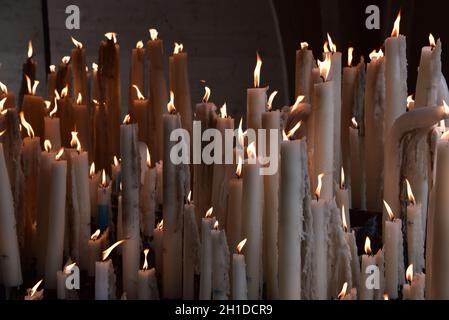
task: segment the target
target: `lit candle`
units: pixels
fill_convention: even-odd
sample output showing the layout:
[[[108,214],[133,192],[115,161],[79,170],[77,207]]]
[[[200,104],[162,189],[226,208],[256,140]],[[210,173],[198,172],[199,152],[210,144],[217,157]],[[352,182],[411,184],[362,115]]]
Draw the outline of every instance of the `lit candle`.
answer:
[[[46,105],[42,97],[40,96],[36,96],[36,91],[39,81],[35,80],[33,84],[31,78],[25,75],[27,80],[27,85],[28,91],[26,95],[24,95],[23,102],[21,108],[22,112],[24,113],[25,117],[34,129],[36,136],[40,137],[44,137],[44,121]]]
[[[81,101],[76,104],[82,105],[86,105],[88,94],[87,74],[86,69],[85,49],[82,43],[71,37],[71,39],[75,47],[71,51],[71,62],[73,74],[73,83],[72,81],[73,89],[73,96],[76,97],[80,96],[82,97]],[[80,140],[83,145],[87,145],[83,139]],[[77,125],[77,129],[81,131],[79,127]]]
[[[44,129],[45,133],[44,134],[44,138],[50,140],[54,149],[59,150],[61,147],[61,137],[60,120],[56,115],[58,108],[57,102],[58,100],[56,97],[54,100],[54,107],[44,119]]]
[[[202,218],[201,231],[201,254],[200,277],[200,281],[199,300],[210,300],[212,295],[212,246],[211,231],[216,221],[215,217],[212,217],[213,208],[211,207],[206,213],[205,217]]]
[[[371,268],[376,265],[376,257],[372,254],[370,237],[366,237],[364,248],[365,253],[362,257],[361,261],[361,277],[359,285],[359,300],[374,300],[374,289],[367,286],[367,281],[369,276],[371,276]],[[371,282],[368,283],[371,284]]]
[[[336,195],[335,193],[336,199],[335,198],[337,207],[342,209],[347,226],[347,230],[351,229],[349,210],[350,205],[349,202],[349,191],[346,185],[345,174],[344,169],[342,166],[341,168],[340,183],[336,189]]]
[[[111,259],[107,259],[112,250],[119,245],[126,241],[124,240],[119,240],[107,249],[102,252],[102,261],[97,261],[95,264],[95,300],[116,300],[116,276],[114,271],[114,267]]]
[[[239,157],[238,162],[235,173],[235,177],[229,181],[229,194],[228,198],[227,227],[228,244],[230,248],[236,247],[241,238],[242,230],[242,192],[243,182],[241,178],[242,167],[243,163],[242,157]]]
[[[301,48],[296,51],[296,57],[295,80],[295,96],[304,95],[304,102],[311,102],[313,89],[312,74],[313,62],[314,64],[313,52],[308,47],[308,42],[301,42]]]
[[[144,180],[143,185],[141,188],[141,198],[140,196],[142,218],[143,228],[142,228],[144,236],[149,238],[153,236],[153,228],[155,224],[156,198],[156,180],[157,178],[156,167],[151,167],[151,157],[148,148],[146,148],[146,162],[144,170]]]
[[[73,106],[72,99],[68,95],[68,85],[66,85],[61,91],[57,110],[56,115],[60,120],[61,138],[61,142],[63,147],[70,147],[70,143],[71,131],[75,126],[73,114]]]
[[[247,288],[246,269],[245,256],[241,252],[247,240],[246,238],[240,242],[237,246],[237,253],[234,253],[232,259],[232,300],[247,300]]]
[[[91,236],[88,242],[88,276],[91,277],[95,276],[95,263],[100,259],[100,255],[102,248],[102,241],[103,237],[100,237],[101,230],[97,229]]]
[[[362,166],[361,162],[363,161],[361,151],[363,148],[362,143],[362,139],[360,135],[360,130],[359,125],[354,116],[351,121],[352,123],[349,129],[350,153],[351,195],[352,208],[363,209],[365,208],[365,196],[363,192],[363,173]]]
[[[149,102],[142,94],[138,86],[134,84],[132,85],[133,91],[137,92],[137,97],[130,102],[132,107],[130,111],[130,115],[133,122],[138,124],[138,140],[146,143],[151,149],[156,147],[155,143],[150,143],[153,135],[148,136],[149,132],[149,129],[154,126],[148,122]]]
[[[254,88],[247,88],[247,128],[256,130],[262,128],[262,114],[265,110],[267,103],[267,88],[260,88],[260,74],[262,65],[262,61],[258,53],[256,55],[256,66],[254,70]]]
[[[43,292],[44,294],[44,289],[39,290],[39,291],[37,290],[42,282],[43,282],[43,279],[39,281],[31,288],[29,288],[28,287],[26,297],[25,295],[24,300],[42,300],[44,297]]]
[[[350,288],[352,289],[348,292],[347,293],[348,284],[349,283],[345,282],[342,287],[342,289],[338,295],[337,298],[339,300],[357,300],[357,289],[355,288]]]
[[[71,262],[70,258],[69,260],[63,268],[63,270],[58,270],[57,273],[57,299],[61,300],[65,300],[70,298],[70,292],[67,288],[66,283],[67,277],[73,272],[71,271],[76,264],[77,263],[71,263]]]
[[[27,90],[28,84],[27,77],[29,77],[30,81],[34,83],[36,75],[36,68],[37,64],[35,60],[33,58],[33,49],[32,42],[30,39],[28,43],[27,58],[25,62],[22,67],[22,76],[21,85],[20,89],[19,96],[18,106],[21,106],[23,102],[24,95],[28,92],[30,91]]]
[[[342,223],[345,239],[350,251],[351,255],[351,263],[350,261],[351,269],[351,281],[348,281],[349,286],[355,288],[359,287],[360,279],[360,263],[356,241],[355,237],[355,233],[348,228],[346,217],[346,207],[343,205],[341,208]]]
[[[424,300],[425,284],[425,274],[421,273],[414,273],[414,265],[410,264],[406,271],[406,277],[407,283],[403,287],[403,292],[402,290],[404,300]]]
[[[111,165],[111,172],[112,186],[112,190],[115,195],[121,191],[120,187],[121,181],[121,165],[119,160],[116,155],[113,158],[113,162]]]
[[[73,116],[74,126],[78,132],[79,139],[81,144],[86,151],[90,154],[92,153],[91,141],[90,136],[91,138],[91,128],[89,118],[89,111],[87,107],[87,104],[81,93],[78,93],[75,103],[72,104],[72,108]]]
[[[100,172],[95,172],[95,164],[96,163],[92,162],[89,169],[89,188],[91,208],[91,218],[95,220],[96,220],[97,213],[98,212],[93,209],[97,208],[97,201],[98,185],[99,187],[101,177],[100,176]]]
[[[16,105],[14,93],[8,90],[8,88],[5,84],[0,81],[0,90],[1,92],[0,96],[2,100],[5,99],[5,100],[3,103],[3,107],[7,109],[14,109]],[[2,108],[0,108],[0,109],[4,109]]]
[[[144,249],[144,263],[142,269],[138,271],[138,289],[137,300],[159,300],[159,295],[157,283],[156,272],[155,268],[148,269],[148,265],[147,256],[150,249]]]
[[[407,190],[407,194],[409,202],[407,206],[407,237],[408,259],[409,263],[413,265],[416,270],[420,271],[424,269],[424,237],[422,223],[422,209],[421,204],[416,202],[416,201],[409,182],[406,178]]]
[[[161,275],[163,268],[163,220],[161,220],[156,226],[156,227],[153,231],[153,238],[155,254],[155,258],[156,272]]]
[[[230,290],[229,267],[230,256],[229,249],[227,243],[225,231],[219,229],[219,225],[218,220],[214,223],[214,227],[211,231],[212,253],[212,296],[213,300],[225,300],[229,299]]]
[[[144,66],[145,50],[143,47],[143,42],[139,40],[136,44],[135,48],[132,49],[131,54],[130,80],[129,87],[129,93],[128,91],[129,99],[129,106],[131,107],[130,112],[132,115],[133,101],[139,99],[139,92],[133,87],[142,88],[144,91]],[[146,137],[146,131],[145,134]]]
[[[107,229],[109,225],[111,205],[111,186],[108,180],[106,175],[105,170],[102,170],[101,179],[101,183],[98,184],[97,189],[97,215],[95,220],[97,225],[99,229],[103,231]]]

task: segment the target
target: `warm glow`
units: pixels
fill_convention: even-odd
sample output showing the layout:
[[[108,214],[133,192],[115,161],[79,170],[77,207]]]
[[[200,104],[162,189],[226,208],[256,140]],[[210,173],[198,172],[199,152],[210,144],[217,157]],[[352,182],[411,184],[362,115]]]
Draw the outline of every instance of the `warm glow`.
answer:
[[[267,106],[267,110],[270,111],[272,110],[272,104],[274,99],[278,92],[279,91],[273,91],[270,95],[268,99]]]
[[[211,92],[211,91],[209,87],[205,86],[205,93],[202,99],[202,101],[203,103],[207,103],[209,99]]]
[[[174,92],[172,91],[170,91],[170,100],[167,104],[167,109],[170,114],[172,114],[176,112],[176,109],[174,103]]]
[[[429,43],[432,48],[434,48],[436,46],[435,41],[435,40],[432,34],[430,32],[429,37]]]
[[[4,94],[8,94],[8,90],[6,85],[0,81],[0,89]]]
[[[251,159],[256,159],[257,155],[256,150],[256,145],[255,140],[248,145],[247,150],[248,158]]]
[[[4,135],[6,133],[6,129],[2,131],[0,131],[0,137]]]
[[[70,62],[71,58],[70,56],[65,56],[62,58],[62,61],[64,64],[68,64]]]
[[[109,32],[105,34],[105,37],[109,40],[113,40],[114,44],[117,43],[117,33],[113,32]]]
[[[207,211],[205,215],[206,218],[211,218],[212,216],[213,211],[213,207],[210,207]]]
[[[27,131],[27,133],[30,138],[34,138],[34,131],[32,127],[26,120],[24,114],[23,110],[22,112],[19,113],[20,121],[22,125]]]
[[[74,45],[79,49],[83,48],[83,44],[75,39],[76,38],[71,37],[71,39]]]
[[[352,117],[351,122],[352,122],[352,126],[354,129],[358,129],[358,124],[355,117]]]
[[[317,199],[318,200],[320,196],[322,185],[322,179],[324,175],[324,173],[320,173],[318,176],[318,182],[317,187],[315,191],[315,195]]]
[[[333,42],[331,37],[330,36],[328,32],[327,35],[328,43],[330,51],[334,53],[338,51],[337,50],[336,46]]]
[[[354,49],[353,47],[349,47],[348,50],[348,66],[350,67],[352,66],[353,54]]]
[[[283,141],[288,141],[289,139],[286,133],[285,134],[285,130],[282,130],[282,133]]]
[[[413,264],[410,264],[406,270],[406,279],[410,284],[413,280]]]
[[[446,115],[449,115],[449,107],[445,101],[444,99],[443,101],[444,111]]]
[[[341,210],[342,219],[342,223],[344,231],[346,232],[348,231],[347,220],[346,222],[345,208],[343,204]]]
[[[89,173],[92,178],[95,174],[95,164],[93,161],[90,166]]]
[[[410,94],[407,98],[407,108],[410,108],[411,106],[410,104],[414,102],[413,95],[412,93],[411,96]]]
[[[190,204],[191,202],[191,197],[192,191],[190,190],[187,197],[187,203]]]
[[[227,106],[225,102],[222,107],[220,109],[221,118],[226,118],[228,117],[227,112]]]
[[[385,292],[383,296],[384,300],[389,300],[389,295],[386,293]]]
[[[60,97],[63,98],[67,96],[68,94],[68,85],[66,84],[65,86],[61,91]]]
[[[146,162],[148,167],[151,167],[151,157],[148,147],[146,149]]]
[[[317,60],[319,69],[320,71],[320,76],[324,79],[322,80],[327,81],[329,73],[331,66],[331,59],[330,55],[325,55],[325,57],[324,61]]]
[[[76,264],[76,262],[75,262],[73,263],[72,263],[64,267],[64,273],[67,274],[71,274],[71,271]]]
[[[115,248],[119,245],[123,243],[126,240],[119,240],[107,249],[102,252],[102,259],[103,261],[107,259],[107,258],[114,248]]]
[[[218,220],[216,220],[213,227],[214,230],[219,230],[219,224]]]
[[[382,58],[384,55],[382,50],[380,49],[378,53],[376,50],[373,50],[369,55],[370,60],[373,61],[371,60]]]
[[[340,185],[340,189],[345,189],[345,178],[344,169],[345,168],[341,167],[341,174]]]
[[[116,167],[119,166],[119,161],[116,155],[114,155],[113,160],[114,167],[115,165]]]
[[[153,41],[157,39],[158,35],[158,31],[155,29],[149,29],[150,37],[152,41],[153,39]]]
[[[308,49],[309,44],[306,42],[301,42],[300,45],[301,49]]]
[[[49,68],[50,73],[54,73],[56,70],[56,66],[54,65],[50,65]]]
[[[34,95],[36,93],[34,92],[33,94],[33,87],[38,86],[36,85],[32,85],[31,80],[31,78],[27,75],[25,74],[26,81],[27,85],[28,94]]]
[[[95,72],[99,71],[98,70],[98,64],[94,62],[92,64],[92,70]]]
[[[295,103],[294,104],[291,108],[290,112],[294,112],[295,110],[299,108],[300,103],[304,100],[305,96],[303,95],[299,95],[296,99]]]
[[[238,159],[237,167],[236,170],[236,174],[238,178],[240,178],[242,170],[243,160],[241,156],[239,156]]]
[[[100,229],[98,229],[91,235],[90,239],[94,241],[97,240],[100,235],[101,232]]]
[[[349,283],[345,282],[342,287],[342,289],[340,293],[339,293],[337,297],[339,300],[343,300],[345,298],[347,290],[348,284]]]
[[[243,239],[242,242],[241,240],[237,246],[237,250],[238,254],[241,254],[241,252],[243,248],[247,241],[247,238]]]
[[[238,129],[238,140],[239,144],[242,149],[244,148],[244,136],[242,128],[242,122],[243,118],[241,118]]]
[[[3,97],[0,101],[0,111],[2,115],[4,113],[2,112],[4,107],[4,105],[7,99],[5,96],[4,99]]]
[[[42,279],[36,283],[31,289],[32,290],[30,290],[28,295],[31,296],[33,296],[36,292],[38,288],[43,281],[43,279]]]
[[[137,96],[139,100],[144,100],[145,98],[141,92],[137,85],[132,85],[132,87],[136,90]]]
[[[256,66],[254,70],[254,86],[255,88],[259,88],[260,82],[260,74],[262,65],[262,61],[257,51],[256,53]]]
[[[400,23],[401,13],[399,10],[399,12],[396,19],[394,23],[394,26],[391,35],[391,37],[398,37],[399,35]]]
[[[144,261],[143,268],[141,269],[146,270],[148,269],[148,263],[147,258],[149,251],[149,249],[145,249],[144,252]]]
[[[161,231],[163,230],[163,219],[157,224],[156,228]]]
[[[51,105],[51,102],[47,100],[44,101],[45,107],[47,109],[49,109]],[[0,102],[1,104],[1,100]]]
[[[179,44],[175,42],[174,45],[174,50],[173,54],[178,54],[183,51],[183,44],[181,43]]]
[[[405,179],[407,188],[407,193],[408,199],[412,205],[415,205],[416,201],[416,200],[412,191],[411,186],[408,180],[409,179]]]
[[[28,49],[27,54],[28,58],[31,58],[33,55],[33,47],[32,42],[33,41],[29,40],[28,45]]]
[[[74,131],[72,131],[71,134],[71,139],[70,143],[71,147],[76,149],[79,153],[81,150],[81,145],[80,141],[78,137],[78,132]]]
[[[394,219],[394,215],[391,208],[388,203],[384,200],[383,201],[384,205],[387,211],[389,217],[392,222]]]
[[[288,139],[290,139],[300,127],[302,123],[301,121],[298,121],[295,126],[291,129],[290,129],[286,135]]]
[[[65,148],[61,147],[57,154],[55,156],[55,160],[58,160],[56,161],[60,160],[60,159],[62,156],[64,152],[64,149]]]
[[[130,122],[130,115],[128,114],[126,114],[123,120],[123,124],[129,124]]]
[[[101,186],[103,187],[107,187],[107,180],[105,171],[103,168],[101,176]]]
[[[143,43],[140,39],[136,44],[136,48],[138,49],[142,49],[143,47]]]
[[[372,253],[371,246],[371,242],[369,237],[367,235],[364,246],[364,250],[366,255],[371,255]]]
[[[325,41],[323,45],[323,52],[325,53],[329,53],[328,45],[328,41]]]
[[[52,148],[52,145],[49,139],[46,139],[44,142],[44,150],[48,153],[50,153]]]

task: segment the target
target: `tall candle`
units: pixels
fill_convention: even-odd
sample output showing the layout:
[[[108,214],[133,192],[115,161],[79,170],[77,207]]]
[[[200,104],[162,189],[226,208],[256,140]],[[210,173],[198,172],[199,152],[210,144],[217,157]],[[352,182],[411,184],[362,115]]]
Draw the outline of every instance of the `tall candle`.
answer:
[[[103,231],[109,227],[111,218],[110,216],[111,212],[111,186],[107,178],[104,170],[102,170],[102,175],[101,182],[97,186],[97,204],[95,208],[97,212],[94,220],[96,223],[98,228]]]
[[[54,65],[50,65],[49,68],[47,75],[47,99],[51,101],[55,98],[56,80],[56,66]]]
[[[40,137],[44,137],[44,130],[45,104],[43,98],[35,95],[35,89],[31,88],[30,93],[25,95],[22,106],[22,110],[27,120],[33,128],[36,136]]]
[[[153,238],[155,253],[155,258],[156,272],[161,275],[163,268],[163,220],[161,220],[156,226],[156,227],[153,231]]]
[[[144,261],[143,268],[138,271],[138,295],[137,293],[138,300],[159,300],[159,295],[157,283],[156,272],[155,268],[148,269],[148,265],[147,256],[150,249],[144,249],[144,257],[145,255]]]
[[[28,83],[27,77],[30,79],[31,83],[34,83],[36,75],[36,70],[37,64],[35,60],[33,57],[34,52],[33,49],[32,42],[30,39],[28,43],[27,58],[25,62],[22,67],[22,75],[20,91],[19,93],[18,106],[22,106],[24,96],[28,91],[29,93],[28,86],[29,81]]]
[[[247,295],[247,290],[246,269],[245,256],[241,252],[247,240],[245,239],[238,243],[237,249],[237,253],[234,253],[232,259],[232,300],[247,300],[248,296]]]
[[[81,93],[79,93],[75,101],[72,106],[74,126],[76,129],[81,144],[84,150],[88,152],[88,156],[92,153],[91,138],[90,140],[91,134],[91,128],[89,118],[89,111],[86,102],[83,102],[87,99],[82,97]]]
[[[304,95],[304,102],[311,102],[313,87],[312,76],[313,60],[314,62],[313,54],[312,50],[309,50],[307,42],[301,42],[301,48],[296,51],[296,57],[295,80],[295,96]]]
[[[212,254],[212,294],[213,300],[225,300],[229,299],[230,290],[229,267],[230,256],[226,238],[225,230],[219,230],[218,219],[215,223],[213,230],[211,230]]]
[[[338,186],[336,188],[335,198],[337,207],[342,209],[342,210],[344,214],[345,221],[347,225],[347,229],[350,230],[351,228],[350,218],[349,211],[350,204],[349,199],[349,191],[346,185],[346,181],[345,172],[343,168],[343,166],[341,169],[340,182]]]
[[[142,202],[142,221],[143,225],[142,228],[144,236],[149,237],[153,236],[153,228],[155,224],[156,198],[156,182],[157,176],[156,167],[151,167],[151,160],[149,151],[147,148],[146,161],[146,167],[144,171],[145,175],[143,185],[141,188],[141,197],[140,201]]]
[[[150,137],[149,132],[150,128],[154,128],[152,124],[148,122],[149,103],[148,99],[145,98],[140,91],[139,87],[137,85],[133,85],[133,91],[137,91],[137,98],[131,101],[131,107],[130,114],[132,122],[137,123],[138,125],[138,140],[144,142],[151,148],[155,148],[156,147],[154,143],[150,143],[151,140],[153,136],[152,134]]]
[[[200,277],[200,281],[199,300],[210,300],[212,296],[212,246],[211,231],[216,221],[215,217],[212,217],[213,208],[211,207],[206,213],[205,217],[201,221],[201,254]]]
[[[254,72],[254,88],[247,88],[247,114],[246,112],[247,120],[247,128],[256,130],[262,128],[262,114],[265,110],[267,103],[267,96],[266,94],[267,88],[260,88],[260,76],[262,61],[257,52],[257,59],[256,66]]]
[[[354,231],[351,232],[349,228],[345,224],[345,220],[343,220],[345,234],[345,238],[350,250],[351,256],[351,271],[352,275],[351,279],[350,286],[357,288],[359,287],[360,279],[360,264]],[[343,219],[344,215],[342,215]]]
[[[75,126],[73,112],[73,103],[71,98],[67,96],[68,88],[69,87],[65,87],[61,93],[61,98],[58,103],[58,108],[56,114],[56,116],[60,118],[61,139],[62,146],[67,148],[70,147],[71,135],[71,131],[74,130]]]
[[[361,140],[359,126],[354,117],[352,119],[352,124],[349,128],[350,152],[350,159],[351,188],[351,200],[353,208],[364,209],[365,204],[363,191],[363,174],[361,162],[363,161],[361,152],[362,148],[363,150]]]
[[[73,76],[73,96],[77,98],[80,94],[83,99],[85,99],[80,101],[80,104],[85,105],[87,104],[88,91],[87,76],[86,67],[85,48],[83,48],[83,44],[72,37],[70,38],[75,46],[71,51],[71,60]],[[80,131],[79,127],[76,128]],[[83,143],[83,140],[80,141]]]
[[[44,118],[44,138],[49,140],[55,150],[59,150],[61,147],[61,138],[60,119],[57,117],[55,115],[57,111],[57,99],[54,99],[54,107],[55,108],[50,111],[49,115]]]
[[[130,112],[132,115],[132,102],[139,99],[138,94],[134,87],[135,85],[140,89],[144,90],[144,66],[145,50],[143,47],[143,42],[139,40],[136,44],[135,48],[132,49],[131,54],[130,81],[129,86],[128,98],[129,96],[129,106],[131,107]],[[145,134],[146,137],[146,131]]]
[[[424,237],[422,223],[422,209],[421,204],[416,202],[416,201],[409,182],[406,178],[407,192],[409,203],[407,206],[407,234],[408,262],[414,266],[414,268],[420,272],[424,269]]]
[[[175,47],[173,55],[173,68],[174,86],[173,90],[175,94],[175,104],[177,108],[182,119],[182,127],[192,134],[192,113],[189,78],[187,62],[188,64],[188,57],[186,52],[183,52],[183,45],[175,43]]]
[[[243,162],[242,158],[239,156],[238,164],[235,172],[236,176],[229,181],[229,191],[227,211],[227,234],[228,244],[230,248],[235,248],[238,244],[241,238],[242,232],[242,193],[243,181],[241,178],[241,173]]]

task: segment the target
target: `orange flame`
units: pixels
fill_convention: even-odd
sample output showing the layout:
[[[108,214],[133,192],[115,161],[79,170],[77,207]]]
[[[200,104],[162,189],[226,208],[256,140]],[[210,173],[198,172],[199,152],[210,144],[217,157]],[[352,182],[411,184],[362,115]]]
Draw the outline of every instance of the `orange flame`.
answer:
[[[256,145],[255,140],[248,145],[247,150],[248,158],[251,159],[256,159],[257,157],[256,149]]]
[[[429,43],[432,49],[433,48],[436,46],[434,37],[431,32],[429,35]]]
[[[241,240],[237,246],[237,250],[238,254],[241,254],[241,252],[243,248],[247,241],[247,238],[243,239],[242,242]]]
[[[213,207],[210,207],[207,211],[205,215],[205,218],[211,218],[212,216],[213,211]]]
[[[128,114],[126,114],[124,118],[122,123],[125,124],[125,125],[130,123],[130,115]]]
[[[151,167],[151,158],[150,153],[148,147],[146,149],[146,162],[148,167]]]
[[[415,205],[416,201],[416,200],[412,191],[411,186],[408,180],[409,179],[405,179],[406,182],[407,192],[408,199],[412,205]]]
[[[137,85],[132,85],[132,87],[136,90],[137,96],[139,100],[144,100],[145,98],[141,92]]]
[[[52,149],[52,145],[49,139],[46,139],[44,142],[44,150],[48,153],[50,153]]]
[[[7,97],[5,97],[1,99],[0,102],[0,113],[3,114],[3,111],[4,105],[7,99]],[[5,111],[7,110],[6,108]]]
[[[94,241],[98,239],[100,235],[101,232],[100,229],[98,229],[91,235],[90,239]]]
[[[351,122],[352,122],[352,126],[354,129],[358,129],[358,124],[355,117],[352,117]]]
[[[410,284],[413,280],[413,264],[410,264],[406,270],[406,279]]]
[[[172,114],[176,112],[176,109],[174,103],[174,92],[172,91],[170,91],[170,100],[167,104],[167,109],[170,114]]]
[[[101,181],[101,186],[105,188],[106,186],[107,188],[107,179],[106,174],[104,169],[102,170]]]
[[[83,48],[83,44],[79,41],[78,41],[73,37],[71,37],[71,39],[73,43],[78,49],[82,49]]]
[[[93,177],[95,174],[95,164],[93,161],[90,166],[89,173],[90,177]]]
[[[113,32],[109,32],[104,35],[107,39],[111,41],[112,39],[113,41],[113,43],[116,44],[117,42],[117,33]]]
[[[369,57],[371,61],[373,60],[382,58],[384,55],[382,50],[380,49],[378,53],[376,50],[373,50],[369,55]]]
[[[341,210],[342,219],[342,223],[344,231],[347,232],[348,230],[348,228],[346,218],[345,211],[345,207],[343,204]]]
[[[157,39],[158,37],[158,33],[157,29],[152,28],[154,29],[149,29],[150,37],[152,41],[153,39],[153,41]]]
[[[317,187],[315,193],[317,199],[318,201],[320,196],[322,185],[322,178],[324,177],[324,173],[320,173],[318,176],[318,182]]]
[[[309,44],[306,42],[301,42],[300,45],[301,49],[308,49]]]
[[[401,13],[399,10],[399,12],[396,19],[394,23],[394,26],[391,35],[391,37],[398,37],[399,35],[400,25]]]
[[[27,85],[28,92],[30,95],[34,95],[36,94],[36,90],[39,83],[40,82],[36,80],[35,79],[33,84],[31,84],[31,80],[29,76],[25,74]]]
[[[383,296],[384,300],[389,300],[389,295],[386,293],[385,292]]]
[[[303,95],[298,95],[298,96],[295,101],[294,105],[291,107],[291,111],[290,111],[291,113],[295,111],[295,110],[299,108],[300,103],[304,100],[305,96]]]
[[[348,284],[349,283],[345,282],[342,287],[342,289],[340,293],[339,293],[337,297],[339,300],[343,300],[345,298],[347,290]]]
[[[0,131],[0,137],[4,135],[5,134],[7,130],[6,129],[2,131]]]
[[[28,58],[31,58],[33,55],[33,47],[32,42],[33,41],[29,40],[28,45],[28,49],[27,54]]]
[[[214,230],[219,230],[219,224],[218,220],[216,220],[213,227]]]
[[[156,228],[161,231],[163,230],[163,219],[157,224]]]
[[[279,91],[273,91],[270,95],[268,99],[267,106],[267,110],[270,111],[272,110],[272,104],[274,99],[278,92]]]
[[[144,261],[143,268],[141,269],[146,270],[148,269],[148,263],[147,258],[149,251],[149,249],[145,249],[144,252]]]
[[[243,160],[241,156],[239,156],[238,159],[237,167],[236,170],[236,174],[238,178],[240,178],[242,170]]]
[[[174,49],[173,54],[178,54],[182,52],[183,50],[183,45],[182,43],[178,44],[176,41],[174,44]]]
[[[187,203],[190,204],[191,202],[191,197],[192,191],[190,190],[187,197]]]
[[[81,145],[80,141],[78,137],[78,132],[74,131],[72,131],[71,134],[71,139],[70,143],[71,147],[75,147],[78,152],[82,151],[81,150]]]
[[[68,94],[68,84],[65,85],[65,86],[61,91],[60,97],[63,98],[67,96]]]
[[[335,44],[333,43],[332,39],[329,34],[330,33],[327,33],[327,37],[329,46],[331,52],[333,53],[337,52],[337,48]]]
[[[288,132],[286,135],[288,139],[290,139],[300,127],[302,123],[302,121],[298,121],[294,127],[290,130]]]
[[[259,88],[260,82],[260,74],[262,65],[262,61],[257,51],[256,54],[256,65],[254,71],[254,88]]]
[[[55,160],[59,161],[61,158],[64,152],[64,148],[62,147],[55,156]]]
[[[34,131],[32,127],[26,120],[24,114],[24,112],[20,112],[19,114],[20,118],[20,121],[22,125],[27,131],[27,133],[30,138],[34,138]]]
[[[367,235],[364,246],[364,250],[366,254],[367,255],[371,255],[372,253],[371,246],[371,242],[369,237]]]
[[[325,55],[325,60],[323,61],[317,60],[319,69],[320,71],[320,76],[325,80],[323,81],[327,81],[331,66],[331,58],[329,54]]]
[[[243,149],[244,147],[244,136],[242,128],[242,122],[243,118],[241,118],[238,129],[238,142],[241,148]]]
[[[344,169],[345,168],[341,167],[341,174],[340,185],[340,189],[345,189],[345,178]]]
[[[209,99],[211,92],[211,91],[209,87],[205,86],[205,93],[202,99],[202,101],[203,103],[207,103]]]
[[[115,248],[119,245],[123,243],[126,240],[122,239],[124,240],[120,240],[115,243],[107,249],[102,252],[102,259],[103,261],[107,259],[107,258],[114,248]]]
[[[50,65],[49,68],[50,73],[54,73],[56,70],[56,66],[54,65]]]
[[[80,105],[82,102],[82,95],[80,91],[77,96],[76,103],[76,104]]]
[[[113,160],[114,167],[115,165],[116,167],[119,166],[119,161],[116,155],[114,155]]]
[[[226,118],[228,117],[227,112],[227,106],[225,102],[221,108],[220,107],[220,112],[221,118]]]
[[[142,49],[143,47],[143,43],[140,39],[136,44],[136,49]]]
[[[98,64],[94,62],[92,64],[92,70],[95,72],[99,71],[98,70]]]
[[[395,220],[393,219],[395,218],[391,208],[388,203],[384,200],[383,201],[383,202],[388,214],[391,221]]]
[[[71,58],[70,56],[65,56],[62,58],[62,61],[64,64],[68,64],[70,62]]]
[[[353,47],[349,47],[348,50],[348,67],[351,67],[352,66],[353,54],[354,49]]]
[[[64,267],[64,273],[67,274],[71,274],[71,271],[76,264],[76,262],[75,262],[73,263],[72,263]]]
[[[5,95],[8,94],[8,90],[6,85],[0,81],[0,89]]]
[[[36,283],[30,290],[28,295],[31,296],[32,296],[36,293],[38,288],[43,281],[43,279],[42,279]]]

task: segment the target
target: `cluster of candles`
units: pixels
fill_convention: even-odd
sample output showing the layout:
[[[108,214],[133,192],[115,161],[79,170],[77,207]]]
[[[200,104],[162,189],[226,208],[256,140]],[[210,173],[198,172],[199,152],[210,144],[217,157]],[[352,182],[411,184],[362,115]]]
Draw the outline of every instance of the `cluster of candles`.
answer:
[[[129,112],[120,125],[120,47],[115,33],[108,33],[100,45],[98,63],[87,69],[83,44],[72,38],[75,47],[59,66],[51,66],[47,78],[47,100],[37,95],[36,66],[30,41],[17,107],[14,94],[1,83],[0,124],[0,282],[6,290],[23,285],[22,273],[33,269],[42,279],[26,293],[25,300],[43,299],[42,281],[46,289],[56,289],[60,300],[77,297],[64,286],[75,265],[89,278],[95,278],[95,299],[117,299],[116,275],[110,255],[121,256],[122,297],[133,299],[347,299],[449,299],[447,232],[446,214],[449,209],[445,196],[448,174],[449,138],[443,121],[449,116],[449,109],[443,101],[449,94],[441,69],[441,42],[432,40],[422,51],[414,102],[407,98],[406,40],[399,32],[399,14],[391,34],[384,44],[385,53],[373,51],[366,67],[362,57],[357,66],[352,66],[352,47],[348,51],[348,66],[342,69],[342,56],[329,36],[324,46],[323,61],[316,60],[304,41],[296,54],[296,100],[293,106],[274,110],[272,106],[276,91],[267,99],[268,88],[260,87],[262,61],[258,54],[254,75],[254,88],[247,89],[247,129],[273,129],[280,133],[279,170],[270,175],[261,175],[259,169],[265,165],[257,149],[272,150],[259,141],[250,141],[243,131],[241,120],[235,146],[246,151],[234,164],[175,164],[170,158],[171,149],[177,143],[169,138],[174,129],[182,128],[191,134],[195,121],[200,122],[202,132],[213,127],[222,132],[234,128],[234,119],[227,115],[225,103],[218,114],[216,105],[209,101],[210,89],[206,87],[203,99],[192,112],[186,53],[178,42],[169,61],[169,91],[165,80],[163,44],[154,28],[145,49],[142,40],[132,49],[129,91]],[[382,229],[383,247],[374,255],[367,237],[363,255],[359,256],[354,233],[350,224],[349,209],[384,212]],[[146,73],[148,100],[143,94]],[[157,218],[161,206],[163,220]]]

